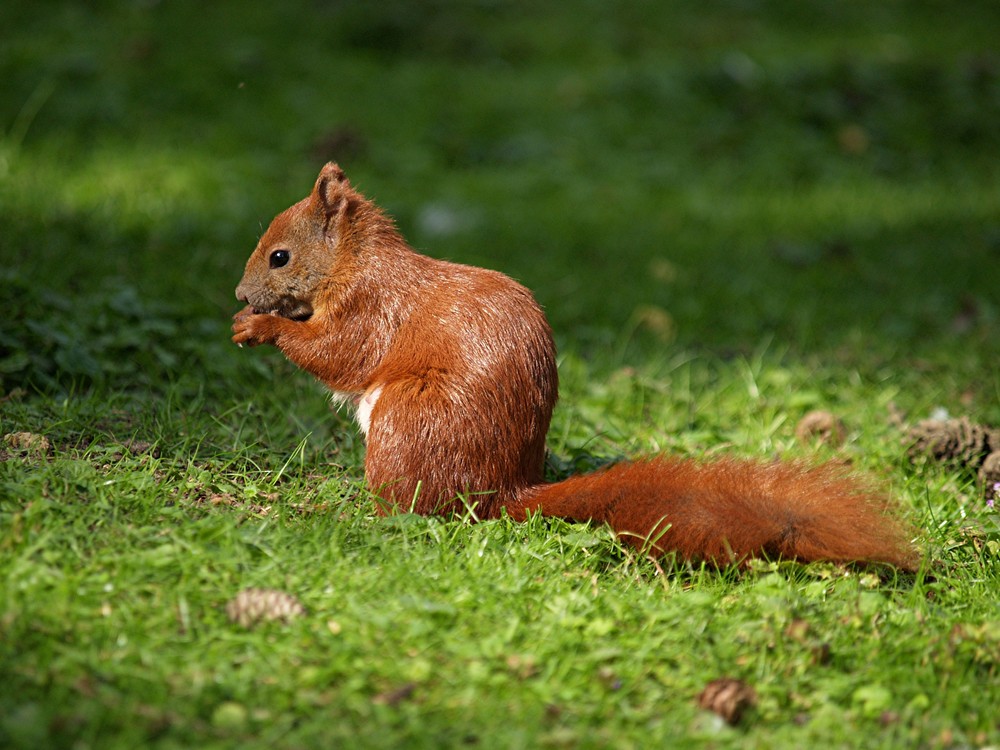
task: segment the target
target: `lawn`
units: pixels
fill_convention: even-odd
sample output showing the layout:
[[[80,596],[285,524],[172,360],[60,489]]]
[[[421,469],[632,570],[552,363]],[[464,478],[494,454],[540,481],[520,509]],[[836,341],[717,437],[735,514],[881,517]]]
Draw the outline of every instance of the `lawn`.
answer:
[[[906,428],[936,414],[1000,427],[1000,8],[995,4],[765,2],[537,4],[514,0],[415,3],[55,2],[0,7],[0,387],[0,746],[17,748],[328,747],[1000,747],[1000,522],[969,459],[943,463],[907,453]],[[362,486],[364,442],[349,416],[332,411],[323,390],[273,351],[236,349],[228,337],[243,262],[272,216],[305,195],[328,159],[392,214],[413,246],[437,257],[499,269],[533,289],[549,315],[560,351],[561,396],[548,441],[553,478],[628,456],[662,453],[844,461],[890,488],[925,558],[919,572],[768,561],[728,571],[642,559],[598,525],[377,516]],[[295,596],[301,614],[245,626],[229,617],[233,598],[254,587]],[[724,676],[752,687],[757,700],[734,725],[698,706],[699,693]],[[817,408],[843,420],[844,443],[797,439],[796,424]]]

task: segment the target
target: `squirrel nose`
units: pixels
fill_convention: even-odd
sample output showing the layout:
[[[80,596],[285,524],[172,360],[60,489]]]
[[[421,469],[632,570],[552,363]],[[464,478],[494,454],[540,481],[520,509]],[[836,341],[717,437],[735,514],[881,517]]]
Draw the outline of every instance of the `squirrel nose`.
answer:
[[[235,292],[237,300],[244,303],[248,302],[248,298],[246,293],[243,289],[242,284],[237,286]]]

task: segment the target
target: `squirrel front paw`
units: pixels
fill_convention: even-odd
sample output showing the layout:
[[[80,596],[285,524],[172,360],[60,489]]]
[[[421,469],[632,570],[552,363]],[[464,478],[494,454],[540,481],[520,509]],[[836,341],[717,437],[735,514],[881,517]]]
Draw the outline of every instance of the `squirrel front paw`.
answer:
[[[265,344],[273,344],[277,336],[279,323],[282,319],[273,315],[256,313],[250,305],[234,315],[234,321],[232,327],[233,334],[232,341],[241,347],[245,344],[249,346],[255,346]]]

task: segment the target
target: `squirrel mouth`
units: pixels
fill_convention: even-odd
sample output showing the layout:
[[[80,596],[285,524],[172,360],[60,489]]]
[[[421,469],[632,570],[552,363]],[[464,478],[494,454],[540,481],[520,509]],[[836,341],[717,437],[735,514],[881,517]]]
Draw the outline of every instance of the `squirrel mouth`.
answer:
[[[312,307],[307,303],[301,302],[294,300],[282,301],[278,306],[269,308],[258,307],[254,306],[253,309],[256,314],[260,314],[275,315],[301,322],[308,320],[313,314]]]

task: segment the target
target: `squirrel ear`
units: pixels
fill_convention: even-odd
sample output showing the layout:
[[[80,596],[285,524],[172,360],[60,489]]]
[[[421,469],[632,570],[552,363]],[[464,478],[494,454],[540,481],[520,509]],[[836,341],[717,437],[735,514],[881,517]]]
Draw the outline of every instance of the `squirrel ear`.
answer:
[[[317,182],[317,188],[325,181],[333,181],[337,183],[348,184],[347,178],[343,170],[334,162],[328,162],[321,170]]]
[[[351,203],[349,192],[350,184],[343,170],[335,162],[329,162],[322,169],[315,184],[312,195],[312,201],[314,205],[324,218],[327,227],[337,219],[345,214]]]
[[[313,200],[324,209],[337,201],[344,188],[349,188],[350,184],[343,170],[335,162],[329,162],[321,169],[313,190]]]

